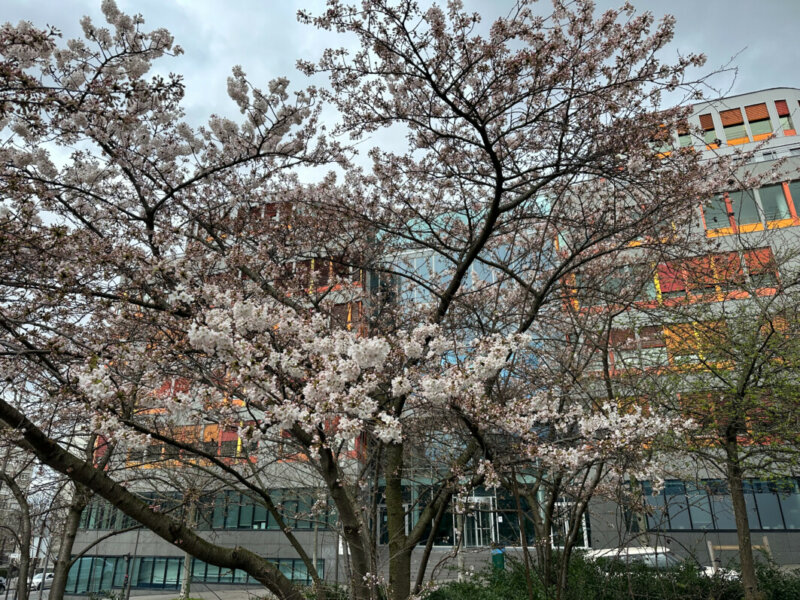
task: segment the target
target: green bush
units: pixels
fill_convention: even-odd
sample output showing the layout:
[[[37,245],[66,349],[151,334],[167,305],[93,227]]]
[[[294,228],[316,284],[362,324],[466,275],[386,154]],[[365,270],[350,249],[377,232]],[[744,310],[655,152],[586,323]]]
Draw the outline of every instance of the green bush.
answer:
[[[769,600],[795,600],[800,599],[800,571],[795,570],[790,572],[780,569],[775,565],[771,563],[757,563],[756,569],[760,590],[765,593],[765,597]]]
[[[659,570],[640,564],[626,564],[620,561],[610,560],[589,561],[579,554],[572,558],[569,568],[569,585],[565,600],[739,600],[744,597],[740,581],[727,581],[719,577],[706,577],[694,563],[686,562],[672,569]],[[489,568],[474,575],[470,580],[461,582],[448,582],[426,596],[426,600],[528,600],[524,568],[520,561],[508,560],[506,571],[499,571]],[[757,572],[760,588],[767,600],[800,600],[800,573],[783,571],[773,564],[759,564]],[[546,600],[556,597],[553,589],[548,597],[537,574],[533,573],[534,600]]]

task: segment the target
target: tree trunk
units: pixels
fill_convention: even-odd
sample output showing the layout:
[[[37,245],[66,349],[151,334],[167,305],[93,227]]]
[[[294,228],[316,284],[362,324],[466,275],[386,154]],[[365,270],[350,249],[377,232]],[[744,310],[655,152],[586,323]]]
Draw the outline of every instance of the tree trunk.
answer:
[[[363,534],[363,525],[354,502],[342,483],[343,477],[340,473],[335,459],[329,449],[323,449],[320,453],[320,461],[321,473],[329,490],[332,499],[335,503],[342,526],[342,536],[347,547],[350,564],[350,592],[352,600],[371,600],[374,587],[371,581],[367,580],[370,570],[370,558],[369,547],[365,542]]]
[[[28,580],[29,576],[31,543],[32,533],[30,509],[26,496],[16,482],[7,473],[3,472],[0,476],[9,488],[19,507],[21,515],[20,521],[19,542],[19,567],[15,595],[15,600],[28,600],[29,596],[29,584]]]
[[[737,534],[741,572],[741,580],[744,590],[746,600],[760,600],[762,596],[759,592],[754,563],[749,522],[743,489],[743,474],[738,455],[738,443],[735,432],[726,435],[725,449],[726,455],[726,474],[734,512]]]
[[[65,522],[58,553],[54,568],[54,576],[48,600],[63,600],[68,572],[71,565],[71,557],[73,552],[74,544],[81,517],[91,497],[88,490],[76,484],[74,497],[68,508],[68,512]]]
[[[192,560],[192,556],[189,552],[185,552],[184,556],[183,575],[181,585],[179,598],[182,600],[186,600],[190,597],[191,579],[192,575],[191,570]],[[191,500],[189,504],[186,525],[192,529],[196,528],[195,522],[196,504],[194,500]]]
[[[411,554],[413,547],[409,548],[405,525],[405,508],[403,503],[402,484],[403,458],[401,445],[391,443],[386,450],[387,469],[386,474],[386,489],[385,493],[387,517],[387,529],[389,545],[389,597],[393,600],[406,600],[411,592]]]

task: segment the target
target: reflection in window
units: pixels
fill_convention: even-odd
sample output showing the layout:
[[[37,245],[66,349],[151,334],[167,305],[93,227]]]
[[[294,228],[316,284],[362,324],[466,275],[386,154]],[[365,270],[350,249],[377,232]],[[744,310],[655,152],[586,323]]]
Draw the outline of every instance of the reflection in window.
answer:
[[[789,207],[783,191],[783,186],[779,184],[761,187],[758,191],[765,217],[767,221],[787,219],[791,217]]]
[[[736,223],[740,225],[754,224],[761,222],[753,191],[749,190],[742,190],[744,191],[732,192],[729,194],[732,210]]]
[[[706,227],[708,229],[713,229],[726,228],[731,226],[726,202],[723,196],[716,196],[706,202],[703,209]]]
[[[797,480],[781,481],[779,487],[779,498],[785,523],[786,529],[800,529],[800,491]]]
[[[736,529],[734,512],[731,499],[726,482],[719,480],[713,480],[707,482],[709,497],[714,517],[715,528],[719,530],[732,530]]]

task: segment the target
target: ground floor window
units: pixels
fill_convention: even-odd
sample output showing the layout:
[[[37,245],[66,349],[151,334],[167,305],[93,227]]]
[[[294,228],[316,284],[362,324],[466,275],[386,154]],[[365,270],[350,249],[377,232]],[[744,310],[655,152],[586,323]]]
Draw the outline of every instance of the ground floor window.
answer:
[[[731,499],[727,483],[723,480],[714,479],[691,482],[667,480],[661,490],[655,491],[650,482],[642,482],[642,488],[647,529],[661,531],[715,531],[736,530]],[[744,480],[743,487],[749,522],[751,530],[800,530],[800,482],[796,479],[763,480],[757,479]]]
[[[146,556],[133,558],[126,556],[94,556],[79,558],[72,566],[67,576],[66,594],[84,594],[125,588],[129,576],[131,588],[148,589],[179,589],[183,576],[184,557],[168,557]],[[216,584],[243,584],[260,585],[244,571],[217,567],[192,558],[192,582]],[[296,583],[310,585],[313,581],[304,562],[298,559],[282,558],[280,559],[268,559],[276,565],[287,578]],[[324,560],[320,559],[317,563],[317,571],[320,577],[324,577]]]

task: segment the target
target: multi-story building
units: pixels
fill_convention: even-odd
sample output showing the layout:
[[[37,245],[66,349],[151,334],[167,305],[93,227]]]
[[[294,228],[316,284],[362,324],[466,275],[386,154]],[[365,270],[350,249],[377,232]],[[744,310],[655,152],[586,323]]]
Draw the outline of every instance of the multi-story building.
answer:
[[[738,163],[738,175],[714,196],[694,205],[685,248],[652,267],[637,299],[614,321],[609,332],[608,365],[621,378],[633,372],[650,377],[651,390],[663,383],[676,398],[676,410],[684,410],[701,425],[687,461],[664,473],[663,487],[649,481],[633,483],[645,505],[633,510],[596,502],[590,514],[592,547],[607,547],[645,540],[668,544],[677,554],[691,554],[703,564],[720,557],[723,562],[736,557],[737,537],[720,433],[733,418],[745,417],[736,439],[745,473],[744,491],[753,543],[770,553],[779,564],[800,564],[800,489],[796,471],[774,459],[771,452],[789,447],[797,425],[790,412],[798,405],[789,383],[795,376],[791,335],[796,307],[800,246],[800,140],[794,125],[800,114],[800,89],[775,88],[695,105],[688,129],[673,141],[673,148],[691,146],[707,155],[730,156]],[[762,371],[758,376],[745,372],[747,367]],[[774,356],[769,355],[777,343],[783,345]],[[691,136],[691,130],[701,131],[701,139]],[[739,405],[730,398],[740,393]]]
[[[693,364],[699,346],[686,341],[699,338],[690,319],[676,317],[676,308],[701,306],[710,313],[706,321],[724,322],[718,307],[784,294],[791,271],[800,261],[791,254],[800,239],[800,139],[794,127],[800,116],[800,89],[776,88],[695,105],[686,130],[670,142],[673,148],[693,147],[698,152],[735,155],[743,172],[764,175],[756,186],[742,190],[739,182],[731,180],[730,190],[693,205],[690,217],[695,254],[653,265],[651,278],[642,285],[639,297],[613,326],[607,364],[616,373],[628,372],[633,364],[643,373]],[[730,500],[720,476],[702,468],[693,479],[668,477],[663,489],[654,495],[652,482],[637,482],[643,488],[646,508],[630,509],[611,502],[594,502],[585,521],[579,546],[615,547],[646,535],[668,541],[680,555],[691,551],[701,562],[709,562],[708,543],[717,548],[736,545]],[[132,529],[98,542],[71,569],[66,592],[78,594],[130,585],[134,593],[180,587],[185,555],[146,530]],[[241,544],[274,561],[292,581],[311,582],[305,567],[266,508],[240,492],[206,485],[196,497],[196,528],[220,544]],[[271,468],[286,521],[328,581],[346,581],[347,556],[337,532],[335,512],[310,471],[304,479],[288,455]],[[463,533],[464,548],[474,560],[486,561],[490,545],[520,546],[516,500],[504,492],[478,489],[469,497],[456,500],[470,506],[468,511],[449,511],[435,535],[434,554],[448,555],[456,542],[456,529]],[[765,536],[776,560],[783,564],[800,564],[800,489],[795,473],[788,471],[779,480],[754,477],[746,481],[746,497],[755,539]],[[95,502],[86,510],[76,549],[80,549],[116,529],[127,530],[135,524],[105,503]],[[244,572],[224,570],[191,558],[192,589],[257,586]],[[231,460],[247,460],[248,453],[235,432],[209,424],[201,434],[209,449]],[[145,454],[126,458],[140,468],[175,459],[166,448],[154,446]],[[165,485],[145,492],[163,507],[185,495],[183,490]],[[356,323],[363,306],[354,298],[337,308],[344,322]],[[437,271],[425,253],[407,259],[421,262],[416,274]],[[590,296],[578,293],[572,302],[574,309],[596,308]],[[687,367],[685,379],[697,378],[697,371]],[[314,264],[298,266],[314,272]],[[353,460],[358,460],[358,448],[353,448]],[[424,289],[407,293],[424,295]]]

